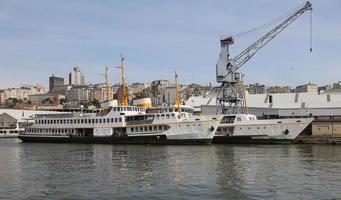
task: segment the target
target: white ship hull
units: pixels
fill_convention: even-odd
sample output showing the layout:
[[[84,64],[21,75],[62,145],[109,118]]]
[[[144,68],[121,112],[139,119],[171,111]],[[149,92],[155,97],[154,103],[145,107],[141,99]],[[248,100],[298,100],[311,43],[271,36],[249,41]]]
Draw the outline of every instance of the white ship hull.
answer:
[[[243,120],[239,122],[230,123],[220,124],[214,138],[214,143],[289,143],[293,141],[313,120],[313,118],[298,118],[296,119],[283,119],[261,120]]]

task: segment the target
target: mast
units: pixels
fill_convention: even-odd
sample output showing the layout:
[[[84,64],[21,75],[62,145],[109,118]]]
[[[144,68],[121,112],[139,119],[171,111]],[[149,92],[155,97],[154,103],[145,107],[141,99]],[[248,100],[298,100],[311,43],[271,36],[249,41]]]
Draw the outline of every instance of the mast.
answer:
[[[123,106],[128,106],[128,98],[126,88],[124,73],[124,58],[123,54],[121,54],[120,65],[120,67],[117,67],[121,69],[121,90],[120,105]]]
[[[106,84],[106,89],[105,87],[106,91],[105,89],[106,93],[106,101],[109,101],[110,99],[110,89],[108,77],[108,67],[106,64],[105,69],[105,75],[104,73]]]
[[[178,110],[178,112],[181,112],[180,103],[181,105],[179,94],[179,87],[178,80],[178,76],[175,70],[175,77],[176,91],[176,103]]]

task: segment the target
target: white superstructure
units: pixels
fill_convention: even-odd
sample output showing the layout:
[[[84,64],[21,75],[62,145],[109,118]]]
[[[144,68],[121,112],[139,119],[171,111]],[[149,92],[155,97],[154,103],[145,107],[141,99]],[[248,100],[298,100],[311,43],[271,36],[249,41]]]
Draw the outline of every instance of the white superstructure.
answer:
[[[215,132],[223,116],[208,115],[206,116],[193,116],[192,113],[184,112],[179,112],[174,108],[170,108],[160,113],[146,114],[146,109],[132,106],[118,106],[98,113],[69,113],[59,114],[37,115],[35,116],[33,125],[26,129],[25,133],[18,135],[24,141],[47,142],[84,142],[117,143],[174,143],[178,144],[197,143],[211,143]]]

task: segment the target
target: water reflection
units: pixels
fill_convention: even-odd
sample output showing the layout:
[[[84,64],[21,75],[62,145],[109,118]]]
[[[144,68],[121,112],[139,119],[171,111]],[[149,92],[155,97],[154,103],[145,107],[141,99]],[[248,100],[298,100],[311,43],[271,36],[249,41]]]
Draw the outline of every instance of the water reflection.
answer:
[[[0,199],[32,199],[36,198],[65,199],[112,199],[114,194],[115,199],[139,199],[143,198],[164,199],[263,199],[285,198],[289,199],[332,198],[337,198],[341,196],[340,186],[341,180],[341,146],[303,145],[239,145],[181,146],[96,145],[82,144],[41,144],[19,143],[15,140],[0,140],[0,172],[1,178]]]

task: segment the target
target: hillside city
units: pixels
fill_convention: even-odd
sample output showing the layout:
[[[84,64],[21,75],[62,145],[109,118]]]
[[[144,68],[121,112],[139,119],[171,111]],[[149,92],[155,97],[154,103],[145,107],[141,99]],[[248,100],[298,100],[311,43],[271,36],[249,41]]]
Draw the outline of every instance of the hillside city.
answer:
[[[67,80],[63,77],[53,74],[49,78],[49,85],[47,89],[42,84],[32,85],[26,84],[19,87],[0,89],[0,108],[6,108],[29,109],[59,109],[84,108],[96,108],[100,107],[100,102],[113,99],[120,99],[120,93],[121,87],[118,83],[110,85],[110,96],[107,98],[106,83],[90,84],[86,84],[85,76],[81,71],[79,67],[74,67],[69,74]],[[126,86],[128,94],[129,101],[132,105],[135,99],[150,98],[152,106],[169,105],[174,105],[176,100],[176,90],[174,81],[170,80],[155,80],[150,83],[131,83]],[[258,83],[243,86],[249,94],[263,94],[286,93],[313,93],[317,94],[328,93],[336,93],[341,92],[341,81],[330,85],[320,86],[313,83],[309,83],[292,88],[288,86],[268,86]],[[209,85],[202,85],[193,83],[188,85],[180,85],[179,95],[184,102],[190,97],[197,96],[202,96],[218,89]]]

